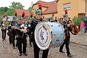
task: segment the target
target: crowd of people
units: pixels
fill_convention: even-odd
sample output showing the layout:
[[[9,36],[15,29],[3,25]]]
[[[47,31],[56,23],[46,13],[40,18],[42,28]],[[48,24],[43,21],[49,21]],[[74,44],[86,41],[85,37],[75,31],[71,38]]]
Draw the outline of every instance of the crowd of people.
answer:
[[[15,22],[16,23],[10,22],[10,25],[9,26],[5,26],[4,24],[4,20],[2,23],[2,29],[1,27],[2,35],[2,40],[4,41],[6,38],[6,31],[8,31],[7,34],[9,37],[9,43],[13,45],[13,48],[17,47],[19,52],[19,56],[22,56],[24,54],[26,57],[27,55],[26,51],[27,45],[27,38],[26,38],[28,35],[29,39],[31,48],[33,45],[34,51],[34,58],[39,58],[39,55],[40,49],[37,45],[35,41],[34,34],[35,28],[38,23],[41,22],[46,21],[42,19],[44,19],[41,15],[37,15],[34,17],[33,18],[31,21],[26,21],[21,23]],[[65,38],[62,44],[60,45],[59,52],[64,53],[63,48],[65,44],[66,46],[67,55],[68,57],[72,57],[72,56],[70,52],[69,46],[70,42],[70,31],[73,35],[75,33],[73,32],[72,31],[70,26],[74,24],[72,22],[68,17],[64,17],[64,18],[60,20],[54,19],[56,20],[48,20],[51,22],[56,22],[60,23],[64,26],[65,32],[64,30],[65,34]],[[43,50],[42,57],[43,58],[47,58],[49,50],[49,48],[45,50]],[[74,30],[75,32],[77,31],[75,30]],[[17,42],[14,41],[17,40]],[[31,44],[32,42],[33,44],[34,45]]]

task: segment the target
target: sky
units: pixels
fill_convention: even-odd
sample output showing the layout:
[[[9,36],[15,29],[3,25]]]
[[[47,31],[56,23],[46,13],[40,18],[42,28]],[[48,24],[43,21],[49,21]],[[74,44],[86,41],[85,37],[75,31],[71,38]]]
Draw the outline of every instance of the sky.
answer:
[[[24,9],[28,9],[32,4],[33,3],[35,3],[39,0],[0,0],[0,7],[9,7],[13,1],[16,2],[20,2],[24,7]],[[43,1],[50,2],[51,1],[55,1],[53,0],[40,0]]]

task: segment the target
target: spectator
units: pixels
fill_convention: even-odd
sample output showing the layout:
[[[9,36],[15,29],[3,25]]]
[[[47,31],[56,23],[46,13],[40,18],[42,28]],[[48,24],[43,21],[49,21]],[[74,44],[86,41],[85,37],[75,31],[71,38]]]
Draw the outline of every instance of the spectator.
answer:
[[[84,33],[85,31],[85,24],[83,20],[80,24],[80,29],[81,33]]]

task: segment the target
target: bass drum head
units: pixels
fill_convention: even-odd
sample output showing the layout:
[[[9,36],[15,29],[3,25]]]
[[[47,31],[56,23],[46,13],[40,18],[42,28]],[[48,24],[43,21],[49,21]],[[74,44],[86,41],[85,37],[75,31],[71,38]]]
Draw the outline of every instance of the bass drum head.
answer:
[[[47,22],[42,22],[38,24],[37,25],[35,29],[35,41],[37,45],[41,50],[45,50],[49,48],[51,40],[51,31],[49,30],[50,28],[47,24]]]

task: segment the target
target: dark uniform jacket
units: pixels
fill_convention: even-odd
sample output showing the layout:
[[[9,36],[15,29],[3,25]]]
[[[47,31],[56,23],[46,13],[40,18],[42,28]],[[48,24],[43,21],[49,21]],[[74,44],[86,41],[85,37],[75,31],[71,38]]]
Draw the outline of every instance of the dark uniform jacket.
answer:
[[[66,35],[65,38],[66,36],[65,40],[67,41],[68,40],[69,42],[70,38],[70,31],[71,31],[69,26],[67,25],[70,24],[66,21],[67,22],[63,21],[63,25],[65,34]]]
[[[32,19],[31,25],[30,32],[32,36],[31,41],[35,42],[34,36],[35,28],[39,21],[34,19],[33,21]]]
[[[25,42],[27,41],[26,38],[27,35],[25,35],[27,34],[21,31],[16,29],[16,38],[18,41]]]

